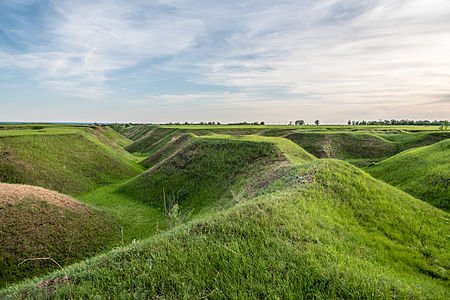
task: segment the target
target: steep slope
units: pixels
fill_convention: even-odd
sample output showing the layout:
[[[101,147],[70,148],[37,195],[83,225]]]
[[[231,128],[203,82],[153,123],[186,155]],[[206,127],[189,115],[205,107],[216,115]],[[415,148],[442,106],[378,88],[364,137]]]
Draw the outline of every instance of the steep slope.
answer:
[[[450,138],[432,145],[413,149],[407,150],[367,168],[365,170],[375,177],[401,189],[410,194],[435,206],[446,210],[450,210]]]
[[[173,133],[175,133],[175,129],[153,128],[145,133],[143,136],[136,140],[131,144],[124,148],[131,153],[137,152],[142,153],[147,153],[151,151],[158,143],[162,147],[165,143],[169,141],[169,136],[173,136]],[[159,149],[160,148],[155,148],[153,152]]]
[[[179,151],[185,146],[189,143],[195,138],[194,135],[187,133],[189,134],[175,135],[171,139],[155,152],[148,157],[142,161],[142,165],[146,167],[152,167],[159,163],[163,162],[163,160],[173,155],[178,151]]]
[[[318,158],[335,158],[351,162],[358,166],[363,166],[373,161],[377,161],[395,154],[396,152],[396,146],[388,141],[382,139],[372,134],[352,133],[323,133],[301,132],[285,135],[286,138],[291,140]]]
[[[192,141],[162,163],[156,165],[143,174],[119,188],[118,192],[156,207],[163,210],[164,196],[172,205],[177,204],[185,210],[193,209],[195,213],[212,205],[228,203],[230,199],[235,199],[254,192],[259,188],[270,183],[273,179],[280,175],[280,168],[287,166],[291,160],[306,161],[314,158],[295,144],[285,140],[275,138],[253,137],[233,138],[229,136],[216,136],[197,138],[191,137]]]
[[[0,286],[25,278],[30,278],[36,275],[41,275],[58,267],[50,261],[32,261],[17,265],[26,259],[42,257],[50,257],[62,265],[69,264],[100,252],[121,239],[117,224],[103,213],[99,211],[85,206],[70,197],[40,187],[12,184],[0,184]]]
[[[97,127],[94,129],[103,135],[113,143],[110,144],[114,143],[120,146],[120,147],[124,147],[127,146],[133,142],[133,141],[118,133],[108,126],[100,126],[102,127]]]
[[[347,163],[334,160],[314,160],[290,169],[286,175],[265,189],[265,193],[225,211],[206,216],[202,219],[128,247],[123,252],[119,249],[69,268],[68,274],[72,281],[73,298],[101,297],[114,298],[269,298],[293,299],[312,298],[394,299],[448,299],[450,295],[448,283],[449,255],[449,215],[392,187],[377,180]],[[41,284],[64,276],[60,271],[46,277],[3,291],[3,295],[13,298],[60,298],[70,296],[66,285],[50,286]]]
[[[140,167],[124,154],[107,143],[113,143],[100,133],[90,129],[91,131],[68,134],[54,134],[38,135],[32,134],[16,136],[0,136],[0,182],[31,184],[51,189],[68,194],[80,194],[99,186],[136,175],[141,171]]]

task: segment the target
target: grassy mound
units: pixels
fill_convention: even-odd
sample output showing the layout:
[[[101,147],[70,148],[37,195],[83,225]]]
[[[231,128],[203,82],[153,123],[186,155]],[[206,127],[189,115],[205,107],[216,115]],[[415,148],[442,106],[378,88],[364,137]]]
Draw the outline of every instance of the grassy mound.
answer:
[[[118,192],[147,203],[162,210],[164,203],[163,199],[165,196],[172,206],[176,204],[185,210],[192,209],[196,213],[214,203],[227,203],[231,199],[239,198],[245,194],[251,194],[261,187],[270,183],[276,176],[280,176],[280,168],[289,164],[289,160],[307,161],[313,157],[293,143],[281,139],[258,137],[232,138],[228,136],[214,136],[201,138],[185,137],[193,140],[186,146],[167,159],[136,178],[120,187]],[[247,189],[241,189],[245,185]]]
[[[170,129],[159,128],[155,128],[148,131],[141,137],[125,148],[128,151],[132,153],[136,152],[141,153],[147,153],[151,151],[153,147],[154,147],[158,144],[164,145],[165,140],[169,141],[168,136],[176,130]]]
[[[446,210],[450,210],[450,138],[438,143],[428,146],[407,150],[367,168],[366,169],[371,175],[401,189],[422,200],[426,201],[435,206]]]
[[[314,160],[293,168],[283,177],[265,189],[265,193],[225,211],[216,213],[163,234],[129,246],[123,251],[117,250],[76,265],[68,269],[74,298],[100,297],[115,298],[273,298],[291,299],[314,298],[369,298],[373,299],[412,298],[448,299],[450,295],[448,283],[449,255],[449,224],[448,214],[373,178],[347,163],[333,160]],[[60,271],[44,278],[4,290],[3,294],[12,297],[31,297],[44,298],[69,297],[69,291],[65,285],[51,286],[41,284],[64,276]]]
[[[166,143],[154,153],[147,158],[142,161],[142,165],[146,167],[152,167],[162,162],[179,151],[186,145],[194,139],[194,135],[190,134],[184,134],[182,135],[175,135]]]
[[[433,144],[446,139],[450,139],[450,132],[445,131],[439,132],[413,132],[401,131],[394,134],[379,134],[377,135],[396,144],[398,152],[400,152],[412,148],[425,146]]]
[[[29,184],[40,186],[68,194],[80,194],[99,186],[136,175],[141,171],[140,167],[119,150],[111,145],[113,142],[100,133],[90,128],[89,130],[71,134],[53,134],[37,135],[33,134],[14,136],[0,136],[0,182]]]
[[[0,286],[25,278],[43,274],[51,270],[57,269],[56,265],[49,261],[30,261],[18,266],[18,264],[26,259],[41,257],[50,257],[62,265],[66,265],[95,254],[106,248],[120,239],[120,233],[117,224],[101,212],[85,206],[70,197],[43,188],[25,185],[9,184],[0,184]]]
[[[108,140],[109,140],[108,144],[111,145],[117,145],[121,147],[123,147],[127,146],[133,142],[133,141],[118,133],[108,126],[102,126],[100,127],[95,127],[95,132],[97,132],[104,136]]]
[[[335,158],[349,161],[359,166],[366,165],[374,160],[377,161],[395,154],[396,152],[396,146],[392,143],[370,134],[352,133],[323,133],[299,132],[286,135],[285,137],[291,140],[318,158]]]

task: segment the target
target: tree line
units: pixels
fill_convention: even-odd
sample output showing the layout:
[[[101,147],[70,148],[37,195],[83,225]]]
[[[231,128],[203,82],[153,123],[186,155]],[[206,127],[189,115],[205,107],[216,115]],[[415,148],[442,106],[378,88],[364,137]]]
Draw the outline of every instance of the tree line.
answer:
[[[417,121],[405,119],[399,120],[392,119],[390,120],[366,121],[365,120],[361,121],[348,120],[347,124],[350,125],[407,125],[428,126],[439,126],[447,124],[448,127],[448,121],[446,120],[436,120],[432,121],[426,120],[417,120]]]

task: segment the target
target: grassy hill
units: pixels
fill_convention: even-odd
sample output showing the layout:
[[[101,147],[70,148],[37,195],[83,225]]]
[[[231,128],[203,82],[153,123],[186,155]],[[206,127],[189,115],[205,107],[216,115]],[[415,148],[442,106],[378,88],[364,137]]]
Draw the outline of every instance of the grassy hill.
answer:
[[[343,160],[347,160],[358,165],[365,165],[373,161],[377,161],[390,156],[396,153],[396,146],[390,142],[371,134],[361,133],[326,133],[299,132],[286,135],[285,137],[291,140],[318,158],[335,158]]]
[[[433,144],[446,139],[450,139],[450,131],[432,132],[415,132],[401,131],[394,134],[379,134],[377,135],[396,144],[398,153],[399,152],[412,148],[425,146]]]
[[[450,139],[448,139],[429,146],[421,147],[407,150],[367,168],[365,170],[373,176],[401,189],[422,200],[426,201],[435,206],[446,210],[450,210]]]
[[[122,179],[137,175],[142,170],[133,160],[130,154],[126,153],[123,149],[96,129],[86,128],[80,129],[63,129],[37,134],[18,129],[16,135],[11,135],[8,130],[0,131],[0,182],[31,184],[51,189],[68,194],[80,194],[104,184],[112,183]]]
[[[146,167],[152,167],[162,162],[179,151],[185,146],[191,142],[195,137],[193,134],[187,133],[188,134],[177,135],[173,136],[157,150],[152,154],[148,157],[142,161],[142,165]]]
[[[69,291],[63,272],[59,271],[0,290],[0,298],[148,298],[152,299],[205,298],[217,299],[232,298],[298,298],[446,299],[450,297],[449,275],[450,259],[449,214],[371,176],[346,162],[330,159],[318,160],[284,135],[304,134],[310,146],[329,151],[330,156],[361,164],[395,154],[400,144],[411,145],[428,138],[418,138],[412,130],[373,128],[318,126],[169,126],[135,125],[117,128],[127,139],[104,127],[48,126],[44,125],[9,126],[7,130],[0,130],[0,175],[10,178],[41,179],[37,184],[53,184],[66,188],[78,187],[74,192],[90,212],[82,215],[69,204],[70,214],[47,204],[26,198],[25,207],[7,203],[0,208],[6,214],[0,224],[8,242],[14,236],[31,237],[25,226],[47,228],[44,238],[69,254],[75,248],[65,249],[66,233],[71,233],[74,240],[93,244],[80,249],[109,249],[120,236],[117,227],[122,227],[124,243],[129,244],[66,268],[71,286]],[[433,151],[433,159],[422,164],[440,165]],[[96,234],[103,233],[104,242],[98,247]],[[25,163],[35,168],[19,174]],[[47,219],[27,222],[34,214]],[[143,173],[137,161],[146,155],[140,164],[149,168]],[[65,177],[73,180],[73,185],[57,179]],[[72,229],[78,234],[93,234],[85,237],[73,236]],[[135,151],[138,155],[126,153],[122,147]],[[439,151],[448,153],[448,145]],[[30,242],[31,249],[40,248]],[[57,173],[67,169],[70,173]]]
[[[0,191],[0,286],[22,279],[44,274],[58,267],[50,261],[32,261],[17,265],[26,259],[41,257],[51,257],[62,265],[66,265],[95,254],[110,247],[113,243],[117,243],[120,239],[120,233],[118,224],[101,211],[88,207],[69,197],[43,188],[25,185],[7,184],[1,183]]]
[[[205,216],[190,223],[129,246],[123,251],[119,249],[75,265],[67,269],[72,285],[73,298],[103,297],[108,298],[274,298],[291,299],[311,298],[430,299],[449,299],[448,273],[450,257],[448,233],[450,229],[448,214],[373,178],[350,164],[334,160],[313,160],[288,169],[281,178],[268,186],[255,198],[241,202],[229,209]],[[59,277],[62,283],[63,272],[56,272],[45,277],[14,286],[1,292],[7,297],[69,298],[68,286],[51,284]],[[246,146],[251,154],[255,151],[251,146]]]
[[[123,185],[118,189],[118,193],[123,194],[163,210],[163,197],[167,198],[167,205],[177,204],[184,210],[194,210],[194,214],[216,203],[227,204],[232,198],[241,197],[240,193],[247,194],[253,193],[258,189],[271,182],[276,176],[280,176],[280,168],[287,165],[293,161],[310,161],[313,157],[293,143],[283,139],[247,136],[240,138],[218,135],[199,138],[187,134],[184,138],[190,141],[187,145],[175,145],[171,151],[176,151],[169,158],[160,162],[143,174]],[[158,152],[154,156],[150,156],[144,163],[152,160],[155,156],[160,157]],[[174,141],[185,139],[181,136]]]

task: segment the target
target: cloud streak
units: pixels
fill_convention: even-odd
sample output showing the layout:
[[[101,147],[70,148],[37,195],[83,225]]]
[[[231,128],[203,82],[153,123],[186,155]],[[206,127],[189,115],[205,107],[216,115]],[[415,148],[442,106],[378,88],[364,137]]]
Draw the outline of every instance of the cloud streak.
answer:
[[[41,86],[62,95],[94,99],[114,99],[125,105],[151,105],[155,108],[188,105],[220,108],[231,113],[236,108],[252,111],[256,109],[261,117],[270,117],[270,111],[277,109],[291,119],[292,114],[306,111],[332,119],[327,109],[339,110],[344,120],[357,114],[393,116],[392,109],[401,109],[410,116],[444,118],[443,106],[450,109],[448,101],[440,101],[443,95],[450,95],[450,55],[450,2],[443,0],[389,0],[255,1],[251,0],[234,3],[227,1],[121,1],[117,0],[85,1],[62,1],[46,1],[47,9],[39,18],[42,32],[38,37],[26,35],[27,27],[37,25],[18,22],[18,29],[5,29],[3,35],[19,44],[28,45],[23,51],[11,51],[11,47],[0,47],[0,68],[7,70],[21,70],[29,75]],[[37,0],[24,2],[6,8],[17,21],[24,17],[22,8],[41,2]],[[153,82],[163,74],[173,74],[173,84],[160,87]],[[117,83],[136,87],[130,95],[125,95],[117,87]],[[422,106],[419,112],[410,108]],[[373,111],[364,112],[364,107]],[[135,84],[138,76],[140,84]]]

